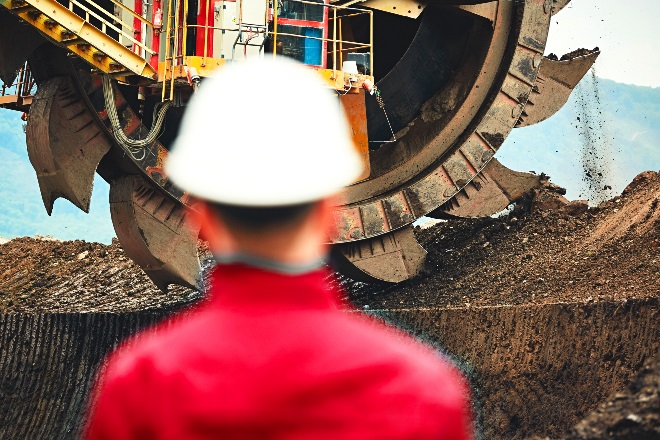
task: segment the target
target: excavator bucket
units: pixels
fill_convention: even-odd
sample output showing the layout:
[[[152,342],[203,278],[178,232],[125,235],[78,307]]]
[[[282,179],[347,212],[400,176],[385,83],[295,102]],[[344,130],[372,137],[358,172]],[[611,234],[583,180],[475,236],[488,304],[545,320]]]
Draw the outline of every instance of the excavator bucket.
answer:
[[[120,242],[127,255],[141,267],[159,289],[166,292],[169,284],[177,284],[195,288],[200,269],[197,248],[197,234],[183,206],[166,197],[151,184],[139,176],[127,176],[111,183],[110,198],[112,220]]]
[[[333,267],[341,273],[357,281],[366,282],[380,282],[397,283],[416,276],[423,268],[427,253],[423,247],[419,244],[414,236],[412,227],[408,226],[403,228],[375,238],[351,243],[336,245],[333,249],[332,259]]]
[[[95,172],[100,161],[111,148],[111,144],[98,124],[69,77],[54,77],[40,84],[31,107],[26,132],[29,157],[36,172],[44,204],[49,215],[52,213],[54,201],[60,197],[65,198],[82,210],[88,213]]]
[[[535,87],[532,91],[524,111],[516,126],[521,127],[532,125],[542,121],[550,117],[563,107],[575,87],[583,77],[591,68],[601,53],[597,50],[591,51],[582,50],[565,55],[559,60],[544,57],[541,63],[541,67]]]
[[[471,218],[487,217],[503,211],[506,207],[522,198],[524,194],[528,193],[539,185],[541,181],[541,176],[534,174],[514,171],[504,166],[497,159],[492,159],[480,174],[449,201],[436,210],[427,215],[431,218],[446,219],[454,217]]]

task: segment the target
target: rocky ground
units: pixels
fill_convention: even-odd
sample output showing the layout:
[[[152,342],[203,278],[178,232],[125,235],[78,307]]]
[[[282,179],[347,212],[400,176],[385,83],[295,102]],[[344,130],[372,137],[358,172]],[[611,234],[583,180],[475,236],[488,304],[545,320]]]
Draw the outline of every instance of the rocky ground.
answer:
[[[421,307],[461,307],[613,301],[624,303],[629,299],[660,298],[660,173],[647,172],[638,176],[620,196],[591,209],[581,202],[570,203],[562,197],[561,190],[548,183],[507,214],[496,218],[454,220],[416,231],[419,240],[429,252],[426,269],[422,277],[394,286],[373,286],[342,280],[352,302],[359,308],[394,310]],[[133,311],[177,306],[193,302],[201,296],[196,291],[174,287],[167,295],[156,289],[138,267],[126,257],[117,243],[108,246],[80,241],[68,242],[20,237],[0,245],[0,312],[58,312]],[[626,390],[612,390],[612,399],[574,428],[567,438],[584,439],[609,438],[660,438],[659,360],[648,364]]]
[[[167,294],[158,290],[140,268],[127,257],[116,240],[110,245],[80,241],[60,241],[51,239],[25,237],[11,240],[0,246],[0,311],[11,312],[56,312],[65,313],[135,311],[179,305],[199,298],[200,293],[178,286],[172,286]]]
[[[566,438],[572,440],[594,440],[612,438],[645,440],[660,439],[660,355],[646,364],[635,379],[630,384],[627,389],[614,393],[610,400],[604,403],[595,411],[570,431]]]

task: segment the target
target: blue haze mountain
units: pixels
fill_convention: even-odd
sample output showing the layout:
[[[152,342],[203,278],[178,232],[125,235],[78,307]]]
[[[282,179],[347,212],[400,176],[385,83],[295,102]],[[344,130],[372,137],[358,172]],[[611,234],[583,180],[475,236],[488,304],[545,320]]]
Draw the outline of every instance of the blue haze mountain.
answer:
[[[496,156],[507,166],[520,171],[543,172],[551,176],[551,181],[567,189],[567,198],[572,199],[589,199],[589,177],[584,175],[590,166],[585,167],[585,149],[593,154],[591,167],[605,170],[601,183],[605,186],[611,186],[610,195],[619,194],[638,173],[647,170],[660,170],[660,149],[656,143],[660,136],[660,89],[623,84],[599,78],[594,85],[594,80],[589,73],[572,94],[567,104],[553,117],[534,126],[515,129]],[[593,96],[597,90],[599,97]]]

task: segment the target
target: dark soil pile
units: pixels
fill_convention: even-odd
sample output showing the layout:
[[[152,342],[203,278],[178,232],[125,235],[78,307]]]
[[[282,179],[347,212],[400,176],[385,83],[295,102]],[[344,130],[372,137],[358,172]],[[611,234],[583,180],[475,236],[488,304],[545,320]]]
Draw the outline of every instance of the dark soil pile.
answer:
[[[366,285],[348,280],[344,283],[355,306],[382,309],[443,306],[492,305],[619,300],[657,296],[660,292],[660,173],[647,172],[638,176],[622,195],[591,209],[578,202],[568,203],[554,185],[548,184],[510,213],[499,218],[459,219],[441,223],[428,229],[416,229],[417,238],[429,252],[425,273],[416,279],[396,285]],[[39,311],[64,312],[145,310],[194,301],[200,294],[174,285],[166,295],[156,289],[145,274],[125,255],[117,242],[109,246],[81,241],[63,242],[20,237],[0,245],[0,310],[20,312]]]
[[[451,220],[427,229],[416,229],[416,236],[429,253],[425,273],[418,278],[395,286],[369,285],[345,281],[346,286],[355,305],[379,309],[444,306],[540,304],[562,302],[618,301],[660,295],[660,173],[646,172],[637,176],[622,195],[591,209],[581,202],[568,203],[557,188],[548,184],[507,215],[496,218]]]
[[[625,391],[614,394],[610,400],[603,404],[595,411],[574,428],[566,438],[566,440],[593,440],[609,438],[636,440],[660,439],[660,356],[647,364]]]
[[[31,238],[18,238],[0,245],[0,310],[10,312],[64,312],[69,313],[106,311],[110,312],[146,310],[156,308],[161,309],[189,302],[200,296],[197,292],[174,285],[166,295],[156,288],[138,266],[125,256],[116,240],[109,246],[81,241],[64,242]]]

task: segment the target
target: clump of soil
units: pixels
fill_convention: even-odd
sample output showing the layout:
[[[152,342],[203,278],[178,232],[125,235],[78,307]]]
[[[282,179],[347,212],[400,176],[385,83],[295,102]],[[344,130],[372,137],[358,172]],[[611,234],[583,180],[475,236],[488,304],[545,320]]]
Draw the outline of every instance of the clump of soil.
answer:
[[[636,440],[656,439],[660,438],[660,356],[646,364],[637,376],[623,392],[618,392],[569,432],[565,440],[593,440],[609,438]]]
[[[132,311],[177,306],[194,300],[200,296],[196,291],[173,285],[166,295],[155,287],[141,269],[126,256],[116,240],[109,246],[81,241],[63,241],[33,238],[17,238],[0,245],[0,310],[15,312],[54,312],[71,313],[109,311]]]
[[[460,219],[441,223],[428,229],[416,229],[416,236],[429,253],[425,273],[415,279],[396,285],[369,285],[345,281],[353,302],[360,307],[387,309],[442,306],[539,304],[562,302],[618,301],[659,295],[660,251],[660,173],[646,172],[637,177],[621,196],[590,209],[582,202],[569,203],[555,186],[548,184],[525,203],[521,203],[510,214],[498,218]]]
[[[585,48],[581,48],[573,51],[566,54],[561,57],[561,61],[568,60],[570,60],[574,58],[582,56],[586,56],[596,52],[599,52],[601,50],[597,47],[593,48],[595,49],[590,50]],[[553,55],[555,54],[550,54]],[[556,59],[556,54],[555,57]]]

